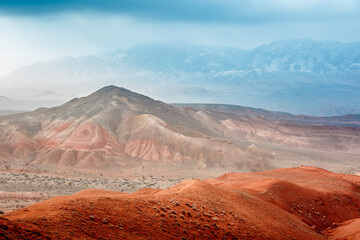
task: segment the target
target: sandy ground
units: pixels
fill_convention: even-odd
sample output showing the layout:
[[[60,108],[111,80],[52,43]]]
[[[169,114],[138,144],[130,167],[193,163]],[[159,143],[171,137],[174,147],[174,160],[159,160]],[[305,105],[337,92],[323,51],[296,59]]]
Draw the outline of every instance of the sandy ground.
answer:
[[[20,170],[6,171],[0,171],[0,212],[6,212],[25,207],[32,204],[55,196],[70,195],[85,189],[100,189],[131,193],[144,188],[164,189],[179,183],[187,179],[204,179],[217,177],[225,173],[235,171],[229,168],[199,169],[186,167],[172,166],[157,166],[153,164],[146,166],[142,166],[135,169],[129,169],[121,171],[124,176],[115,174],[111,170],[107,171],[85,170],[81,171],[55,169],[45,169],[44,172],[25,172]],[[272,159],[268,159],[269,165],[275,168],[306,166],[320,167],[335,172],[346,173],[356,175],[360,175],[360,157],[354,154],[336,153],[322,152],[318,151],[284,147],[285,146],[268,145],[262,144],[261,146],[265,149],[271,150],[274,156]]]
[[[7,212],[27,206],[32,204],[55,196],[66,195],[70,195],[85,189],[100,189],[116,191],[128,193],[132,193],[140,189],[146,188],[163,189],[179,183],[187,179],[182,177],[176,178],[154,177],[118,178],[96,177],[91,176],[87,177],[60,176],[34,173],[0,172],[0,211]]]

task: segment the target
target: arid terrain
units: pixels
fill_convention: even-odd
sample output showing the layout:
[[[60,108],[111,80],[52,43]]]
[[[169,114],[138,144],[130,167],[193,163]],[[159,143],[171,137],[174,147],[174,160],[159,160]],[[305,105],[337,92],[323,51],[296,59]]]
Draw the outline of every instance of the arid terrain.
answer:
[[[114,240],[218,240],[254,239],[262,240],[360,240],[360,30],[360,0],[294,0],[290,1],[278,0],[55,0],[0,0],[0,240]]]
[[[0,116],[0,167],[4,170],[39,172],[75,174],[82,173],[120,177],[162,176],[171,177],[192,177],[207,178],[233,171],[260,171],[283,167],[306,165],[321,167],[332,171],[354,173],[359,172],[360,126],[360,115],[350,115],[323,118],[319,117],[298,116],[280,112],[273,112],[257,109],[226,105],[170,105],[130,91],[113,86],[107,86],[86,97],[74,99],[63,105],[53,108],[44,108],[31,112],[4,116]]]
[[[135,178],[110,178],[102,176],[93,176],[89,175],[77,176],[70,176],[52,175],[40,173],[8,172],[0,172],[0,184],[1,188],[0,193],[0,210],[3,212],[9,212],[55,196],[68,195],[87,189],[101,189],[131,193],[144,188],[163,189],[179,183],[186,179],[181,177],[175,178],[154,177],[154,176]]]
[[[0,219],[0,234],[3,238],[16,239],[136,239],[328,239],[359,239],[358,227],[360,214],[360,176],[333,173],[322,169],[310,167],[298,167],[300,168],[280,169],[256,173],[230,173],[214,179],[204,180],[188,180],[167,189],[143,189],[132,194],[94,189],[85,190],[70,196],[56,197],[4,215]]]
[[[76,98],[56,108],[41,108],[36,111],[0,116],[0,233],[4,238],[15,239],[57,238],[62,239],[173,239],[217,239],[324,239],[328,237],[349,239],[358,237],[360,210],[360,162],[360,115],[347,115],[335,117],[314,117],[229,105],[199,104],[167,104],[122,88],[107,86],[86,97]]]

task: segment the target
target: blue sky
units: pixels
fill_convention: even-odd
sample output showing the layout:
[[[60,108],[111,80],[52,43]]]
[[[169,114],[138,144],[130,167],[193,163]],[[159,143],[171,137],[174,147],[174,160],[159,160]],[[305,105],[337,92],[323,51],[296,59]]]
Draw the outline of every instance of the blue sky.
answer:
[[[27,64],[37,61],[45,61],[68,55],[82,55],[117,48],[124,48],[143,43],[166,43],[183,42],[196,44],[217,45],[228,45],[247,49],[279,39],[308,38],[319,40],[333,40],[349,42],[360,41],[360,31],[356,30],[360,27],[360,1],[356,0],[240,0],[86,0],[61,0],[57,1],[33,0],[0,0],[0,76]]]

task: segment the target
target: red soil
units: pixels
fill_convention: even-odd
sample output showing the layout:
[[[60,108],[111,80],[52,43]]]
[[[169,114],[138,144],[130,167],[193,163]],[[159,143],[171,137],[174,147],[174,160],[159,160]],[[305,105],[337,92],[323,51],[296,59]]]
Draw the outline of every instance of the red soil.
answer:
[[[342,228],[332,229],[327,228],[344,221],[360,216],[360,177],[333,173],[317,168],[302,167],[296,168],[275,170],[261,173],[227,174],[215,179],[203,181],[189,180],[165,190],[146,189],[130,194],[100,190],[86,190],[70,196],[57,197],[5,215],[0,220],[0,236],[19,239],[35,239],[40,233],[42,238],[81,239],[243,239],[327,239],[322,230],[332,236],[346,236],[348,232],[360,235],[354,231],[357,225],[350,223]]]
[[[330,239],[347,240],[359,240],[360,238],[360,218],[356,218],[358,219],[353,219],[340,224],[334,226],[335,228],[329,230],[328,233]]]
[[[333,173],[322,169],[310,167],[299,167],[301,168],[280,169],[259,173],[236,173],[226,174],[216,179],[206,180],[211,183],[219,187],[229,189],[246,189],[254,195],[264,200],[272,203],[286,211],[296,216],[304,222],[311,226],[316,226],[317,229],[323,229],[329,227],[334,223],[339,223],[351,219],[356,218],[360,216],[360,177],[352,175]]]

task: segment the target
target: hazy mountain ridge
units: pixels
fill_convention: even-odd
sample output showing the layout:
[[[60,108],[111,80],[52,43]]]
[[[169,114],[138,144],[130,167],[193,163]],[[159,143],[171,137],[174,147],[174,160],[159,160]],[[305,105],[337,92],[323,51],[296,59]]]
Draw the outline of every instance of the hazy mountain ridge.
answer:
[[[337,74],[342,75],[348,74],[356,76],[359,76],[360,72],[360,43],[342,43],[329,41],[323,42],[319,42],[308,40],[298,40],[296,41],[279,41],[266,45],[257,48],[252,51],[255,57],[253,62],[257,66],[261,67],[267,71],[304,72],[318,75],[333,76]],[[271,58],[260,58],[261,55],[266,56],[271,56]],[[256,58],[262,59],[258,63]]]
[[[339,116],[327,117],[317,117],[302,115],[294,115],[289,113],[276,111],[270,111],[262,109],[256,108],[246,107],[234,105],[216,104],[173,104],[174,106],[181,107],[190,107],[199,111],[204,111],[216,113],[218,114],[217,118],[224,119],[231,117],[245,117],[260,118],[264,118],[271,121],[289,121],[301,124],[310,125],[320,125],[320,124],[329,126],[334,125],[356,127],[360,127],[360,114],[351,114]]]
[[[8,113],[30,111],[39,108],[39,106],[44,107],[52,107],[61,104],[65,102],[65,100],[58,97],[58,95],[54,96],[43,95],[40,95],[36,96],[29,96],[29,99],[15,99],[3,96],[0,96],[0,112]]]
[[[255,72],[259,74],[275,72],[299,72],[316,75],[333,76],[337,74],[343,75],[347,74],[356,76],[360,76],[360,43],[319,42],[308,40],[294,40],[292,41],[277,41],[248,51],[230,47],[209,47],[185,45],[181,46],[159,45],[144,45],[132,48],[126,51],[119,50],[100,55],[102,59],[106,61],[131,65],[144,69],[155,71],[166,71],[203,72],[210,74],[215,73],[213,76],[217,76],[220,71],[223,76],[230,75],[237,75],[241,76]]]
[[[16,71],[0,79],[4,88],[37,88],[45,86],[49,89],[56,89],[64,92],[70,90],[85,93],[109,84],[115,84],[124,86],[167,102],[201,102],[234,104],[309,115],[339,115],[360,112],[360,80],[360,43],[321,42],[310,40],[283,40],[267,44],[251,50],[242,50],[230,47],[210,47],[191,45],[174,45],[152,44],[136,46],[127,50],[115,50],[93,55],[77,57],[67,57],[49,62],[39,62]]]

